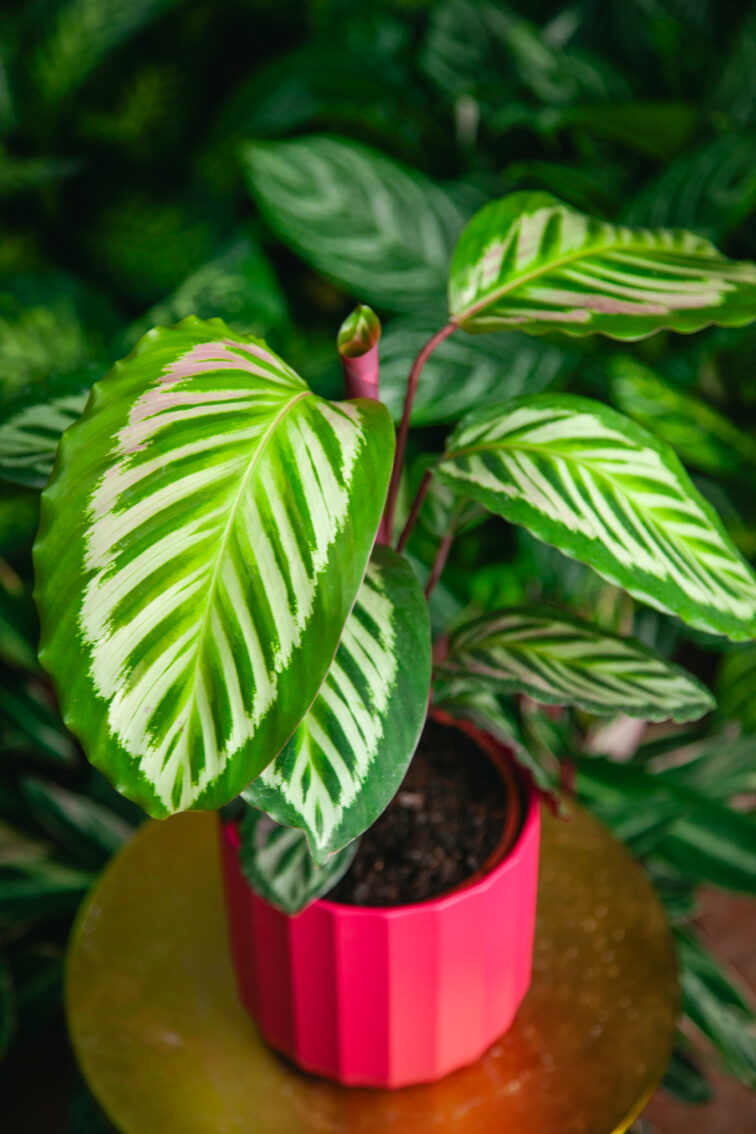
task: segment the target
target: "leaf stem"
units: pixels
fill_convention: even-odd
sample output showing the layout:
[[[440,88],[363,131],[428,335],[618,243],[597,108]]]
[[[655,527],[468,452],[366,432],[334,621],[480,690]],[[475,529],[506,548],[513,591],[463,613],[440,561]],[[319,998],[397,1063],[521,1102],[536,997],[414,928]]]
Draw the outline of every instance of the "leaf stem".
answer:
[[[424,345],[419,352],[410,370],[401,421],[397,434],[396,450],[384,516],[385,528],[390,539],[392,533],[399,486],[406,448],[411,413],[421,372],[425,363],[437,346],[452,334],[457,327],[456,323],[450,322],[435,333]]]
[[[426,599],[429,599],[440,578],[446,563],[455,535],[455,526],[451,525],[440,542],[426,585],[425,590]]]
[[[406,545],[430,486],[433,474],[433,470],[429,468],[424,475],[412,504],[407,520],[397,543],[396,549],[400,554]]]

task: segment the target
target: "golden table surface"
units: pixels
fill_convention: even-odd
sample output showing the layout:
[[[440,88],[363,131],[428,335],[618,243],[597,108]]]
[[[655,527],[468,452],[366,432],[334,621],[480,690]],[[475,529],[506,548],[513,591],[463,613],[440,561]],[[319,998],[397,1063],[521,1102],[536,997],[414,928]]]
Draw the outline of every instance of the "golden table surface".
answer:
[[[672,1045],[677,1004],[677,986],[673,946],[661,906],[643,874],[621,846],[587,812],[575,807],[568,822],[545,814],[533,985],[512,1028],[478,1063],[435,1084],[396,1091],[344,1088],[303,1074],[267,1049],[237,1000],[227,945],[217,849],[216,816],[194,812],[145,826],[111,863],[79,915],[68,959],[66,993],[70,1031],[83,1072],[105,1111],[124,1134],[531,1134],[622,1134],[641,1110],[663,1074]]]

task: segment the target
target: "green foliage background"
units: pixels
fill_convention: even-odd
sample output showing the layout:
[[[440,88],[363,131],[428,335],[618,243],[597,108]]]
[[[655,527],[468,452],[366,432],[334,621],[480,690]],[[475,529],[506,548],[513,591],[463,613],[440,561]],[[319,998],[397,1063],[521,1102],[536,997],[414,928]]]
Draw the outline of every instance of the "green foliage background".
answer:
[[[466,0],[313,0],[25,0],[0,7],[0,426],[26,404],[84,390],[150,326],[194,313],[263,335],[323,394],[338,390],[334,329],[358,299],[337,269],[316,272],[312,255],[252,202],[244,177],[248,143],[327,132],[374,148],[441,183],[464,218],[488,198],[518,188],[544,189],[593,214],[636,224],[683,226],[705,235],[734,257],[756,258],[756,11],[736,0],[520,0],[509,7]],[[516,724],[542,769],[577,768],[578,792],[646,862],[678,933],[687,1024],[667,1084],[692,1103],[709,1095],[697,1042],[743,1082],[756,1086],[755,1016],[747,993],[714,962],[695,931],[696,890],[703,882],[752,895],[756,890],[756,646],[734,649],[646,609],[556,552],[491,520],[464,524],[432,609],[438,626],[468,612],[548,597],[614,630],[632,633],[695,671],[717,691],[720,708],[697,727],[648,729],[628,761],[615,760],[622,743],[581,713],[553,719],[528,708]],[[89,884],[141,815],[91,770],[59,721],[49,686],[37,669],[30,555],[41,475],[0,480],[0,1053],[10,1050],[9,1068],[20,1067],[31,1049],[58,1051],[61,965],[70,920]],[[543,348],[513,335],[448,348],[421,388],[413,444],[418,461],[441,444],[439,425],[459,415],[461,384],[469,378],[476,402],[548,387],[588,393],[620,408],[672,443],[748,558],[756,558],[756,330],[709,330],[685,339],[662,334],[635,346],[545,339]],[[421,326],[439,325],[431,292],[410,316],[385,303],[384,383],[392,409]],[[422,571],[435,553],[444,501],[430,500],[409,550]],[[96,1129],[94,1111],[76,1087],[67,1119],[71,1132]]]

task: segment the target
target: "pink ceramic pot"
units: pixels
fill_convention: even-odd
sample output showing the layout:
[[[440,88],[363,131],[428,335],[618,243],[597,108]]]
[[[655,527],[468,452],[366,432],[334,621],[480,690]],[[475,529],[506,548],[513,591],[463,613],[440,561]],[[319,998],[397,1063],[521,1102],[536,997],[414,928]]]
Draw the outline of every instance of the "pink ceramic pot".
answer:
[[[355,907],[320,899],[294,918],[270,906],[249,887],[239,867],[237,827],[229,823],[222,830],[221,844],[232,954],[241,998],[270,1045],[293,1060],[300,1068],[347,1084],[391,1088],[434,1080],[479,1058],[511,1024],[530,983],[535,918],[540,822],[536,793],[526,785],[524,813],[513,847],[493,865],[443,897],[404,907]],[[461,725],[497,763],[509,758],[500,746],[471,727]]]

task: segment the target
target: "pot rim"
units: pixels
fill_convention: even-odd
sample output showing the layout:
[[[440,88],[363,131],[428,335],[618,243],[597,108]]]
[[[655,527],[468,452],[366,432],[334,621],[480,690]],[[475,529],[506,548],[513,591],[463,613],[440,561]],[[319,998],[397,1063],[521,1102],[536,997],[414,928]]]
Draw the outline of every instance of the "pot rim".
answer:
[[[523,849],[537,833],[539,822],[539,797],[531,780],[515,764],[510,749],[490,735],[483,732],[469,722],[457,720],[438,710],[433,710],[430,715],[440,723],[459,728],[473,739],[500,769],[504,761],[514,772],[514,779],[522,785],[524,800],[518,801],[517,814],[519,822],[515,834],[511,835],[506,827],[497,846],[480,869],[443,894],[416,902],[391,906],[366,906],[337,902],[324,897],[315,900],[298,913],[284,916],[298,918],[316,909],[332,917],[363,919],[395,919],[422,916],[433,910],[445,910],[493,887],[502,875],[517,868],[525,853]],[[236,823],[225,824],[225,835],[228,839],[231,829],[234,833],[229,840],[238,848],[238,832]]]

